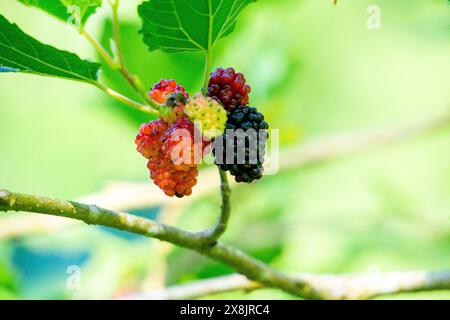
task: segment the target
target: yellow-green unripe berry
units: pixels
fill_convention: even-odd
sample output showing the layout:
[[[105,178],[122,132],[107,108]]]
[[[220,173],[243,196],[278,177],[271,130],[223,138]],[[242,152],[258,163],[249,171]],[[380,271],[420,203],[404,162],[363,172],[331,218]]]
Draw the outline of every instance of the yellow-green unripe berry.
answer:
[[[191,121],[195,123],[197,127],[202,131],[202,135],[210,139],[222,135],[225,129],[225,125],[227,120],[227,112],[218,102],[208,97],[205,97],[201,95],[197,95],[190,99],[184,110],[185,114],[189,117]]]

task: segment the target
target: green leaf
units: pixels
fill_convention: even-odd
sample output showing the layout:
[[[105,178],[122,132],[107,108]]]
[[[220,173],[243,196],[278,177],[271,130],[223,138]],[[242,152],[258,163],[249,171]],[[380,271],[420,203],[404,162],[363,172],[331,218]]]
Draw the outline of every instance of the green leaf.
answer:
[[[218,39],[228,35],[234,30],[238,16],[245,6],[257,0],[150,0],[141,4],[138,9],[139,14],[142,19],[143,23],[141,31],[145,42],[151,51],[158,49],[167,52],[199,51],[207,51],[215,44]]]
[[[17,0],[28,6],[34,6],[39,8],[64,21],[74,24],[79,24],[84,25],[89,17],[94,13],[95,13],[96,9],[102,5],[102,0]]]
[[[15,25],[10,22],[0,15],[0,67],[2,71],[30,73],[40,75],[57,77],[93,83],[98,80],[99,64],[80,59],[77,55],[66,51],[59,50],[53,47],[44,44],[26,34]]]

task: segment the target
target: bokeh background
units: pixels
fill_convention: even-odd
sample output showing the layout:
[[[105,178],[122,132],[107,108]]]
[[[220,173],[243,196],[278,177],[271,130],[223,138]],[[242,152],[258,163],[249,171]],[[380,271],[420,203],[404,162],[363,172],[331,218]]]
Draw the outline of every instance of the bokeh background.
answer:
[[[413,1],[407,0],[340,1],[337,7],[324,0],[260,0],[245,9],[233,34],[220,42],[214,52],[214,66],[233,66],[245,74],[253,89],[250,102],[263,112],[273,128],[279,128],[281,147],[295,146],[315,137],[344,132],[359,132],[386,125],[395,127],[448,113],[450,104],[450,4],[444,0]],[[402,143],[380,147],[349,156],[284,170],[259,182],[234,188],[232,219],[224,240],[285,271],[331,273],[445,269],[450,266],[450,133],[447,128]],[[148,116],[127,109],[90,85],[20,74],[1,74],[0,82],[0,187],[14,191],[74,199],[98,192],[113,182],[149,183],[149,198],[161,198],[148,179],[145,162],[135,150],[133,140],[140,124],[150,120]],[[0,218],[0,298],[72,299],[77,298],[110,298],[229,273],[230,269],[189,251],[114,230],[75,223],[47,225],[31,214],[2,214]],[[191,92],[199,91],[203,69],[203,57],[197,54],[169,54],[147,51],[137,32],[141,26],[135,9],[140,1],[128,0],[121,4],[122,27],[126,56],[130,69],[141,76],[149,87],[161,78],[175,78]],[[36,9],[28,8],[13,0],[1,0],[0,13],[43,42],[77,53],[84,58],[99,59],[85,40],[70,27]],[[217,192],[198,196],[190,201],[129,208],[133,213],[169,222],[190,230],[200,230],[215,222],[221,197]],[[105,5],[88,23],[87,28],[107,46],[111,34],[110,9]],[[268,289],[250,293],[226,293],[210,298],[293,298],[281,291]],[[366,9],[372,3],[381,7],[381,30],[368,30]],[[81,289],[72,290],[66,286],[69,265],[81,266]],[[101,79],[121,92],[133,95],[126,83],[105,69]],[[450,298],[450,291],[396,295],[388,298]],[[201,185],[211,183],[200,178]]]

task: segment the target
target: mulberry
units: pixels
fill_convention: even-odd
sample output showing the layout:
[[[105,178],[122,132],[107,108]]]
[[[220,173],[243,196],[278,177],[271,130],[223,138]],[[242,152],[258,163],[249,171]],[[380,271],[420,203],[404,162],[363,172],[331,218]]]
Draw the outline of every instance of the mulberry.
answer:
[[[191,121],[185,116],[176,121],[164,134],[161,138],[162,144],[162,152],[170,159],[177,170],[182,171],[187,171],[192,167],[197,165],[203,157],[209,150],[210,141],[202,136]]]
[[[161,120],[157,120],[141,125],[138,135],[136,136],[135,143],[136,143],[138,152],[151,161],[156,160],[162,157],[162,153],[161,148],[162,144],[161,139],[162,136],[168,128],[167,123]]]
[[[236,73],[233,68],[228,68],[224,70],[223,68],[218,68],[213,72],[211,73],[208,86],[207,95],[222,104],[226,110],[232,110],[240,106],[246,106],[249,101],[249,95],[251,88],[246,82],[244,75],[241,73]]]
[[[232,110],[228,112],[228,120],[226,124],[226,132],[215,140],[213,150],[215,158],[215,162],[223,171],[230,171],[231,175],[235,176],[236,182],[244,182],[248,183],[261,178],[264,170],[263,166],[265,149],[268,136],[267,130],[269,127],[268,123],[264,120],[264,116],[253,107],[243,107]]]
[[[193,124],[185,115],[170,125],[160,119],[142,125],[135,141],[138,150],[148,161],[147,166],[150,171],[150,176],[156,185],[163,190],[166,195],[171,196],[183,197],[191,194],[193,188],[197,182],[196,178],[198,174],[197,163],[209,146],[210,142],[201,138],[199,142],[195,141],[196,134],[200,137]]]
[[[187,170],[183,171],[178,171],[169,158],[164,157],[156,161],[149,160],[147,166],[150,171],[150,177],[159,188],[169,197],[176,196],[180,198],[184,196],[189,196],[192,192],[192,188],[196,185],[197,181],[198,170],[196,166],[191,167]]]
[[[181,92],[186,98],[190,97],[183,86],[178,85],[176,81],[172,79],[160,79],[159,83],[155,84],[148,94],[150,98],[160,104],[164,104],[166,101],[169,94],[175,92]]]

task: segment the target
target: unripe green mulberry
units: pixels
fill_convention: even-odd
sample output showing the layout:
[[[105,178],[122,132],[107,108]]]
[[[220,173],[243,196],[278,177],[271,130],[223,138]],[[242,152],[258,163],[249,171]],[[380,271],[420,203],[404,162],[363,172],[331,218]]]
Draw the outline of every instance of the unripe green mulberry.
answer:
[[[197,125],[201,124],[201,129],[202,135],[206,137],[211,139],[216,137],[222,135],[225,129],[225,125],[227,120],[227,113],[225,109],[216,101],[208,97],[205,97],[201,95],[197,95],[189,101],[184,110],[185,114]]]

